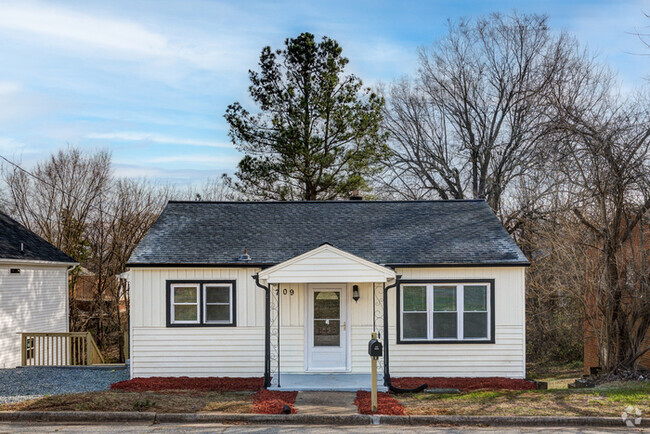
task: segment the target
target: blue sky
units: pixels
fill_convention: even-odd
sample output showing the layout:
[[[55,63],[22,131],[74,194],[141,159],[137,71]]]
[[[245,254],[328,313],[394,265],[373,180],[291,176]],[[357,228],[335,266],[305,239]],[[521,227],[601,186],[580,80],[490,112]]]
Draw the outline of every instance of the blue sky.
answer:
[[[255,67],[262,46],[281,47],[285,38],[307,31],[337,39],[350,61],[349,69],[370,85],[413,74],[417,70],[416,48],[431,44],[445,33],[447,20],[498,12],[547,13],[553,30],[567,30],[618,71],[624,90],[643,85],[650,72],[650,56],[634,55],[645,50],[633,32],[648,30],[649,20],[642,14],[650,12],[650,0],[624,1],[322,1],[281,2],[257,1],[67,1],[0,1],[0,154],[21,162],[28,169],[51,152],[70,144],[87,150],[108,149],[112,153],[116,176],[143,176],[165,183],[188,184],[225,172],[232,173],[241,156],[230,144],[223,115],[227,105],[238,100],[250,109],[247,70]]]

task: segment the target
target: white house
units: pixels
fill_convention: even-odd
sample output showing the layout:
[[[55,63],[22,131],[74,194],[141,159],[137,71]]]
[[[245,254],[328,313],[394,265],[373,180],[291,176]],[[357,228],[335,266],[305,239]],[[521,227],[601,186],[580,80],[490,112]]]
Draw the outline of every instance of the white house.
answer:
[[[0,368],[13,368],[21,364],[20,332],[67,332],[69,327],[68,314],[68,270],[76,264],[74,260],[49,243],[4,214],[0,212]]]
[[[391,377],[418,376],[488,376],[525,378],[525,320],[524,297],[526,259],[484,200],[459,201],[340,201],[318,202],[170,202],[129,260],[131,287],[131,376],[264,376],[267,386],[285,388],[299,380],[309,384],[315,374],[336,373],[350,376],[370,373],[368,343],[372,330],[379,332],[384,351],[380,361],[385,386],[391,386]]]

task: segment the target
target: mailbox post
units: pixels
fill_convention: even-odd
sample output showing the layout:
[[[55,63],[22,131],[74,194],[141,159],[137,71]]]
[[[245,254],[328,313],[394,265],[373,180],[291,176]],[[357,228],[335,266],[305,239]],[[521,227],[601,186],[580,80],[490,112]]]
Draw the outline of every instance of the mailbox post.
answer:
[[[371,358],[371,411],[376,413],[377,409],[377,363],[378,357],[380,357],[382,353],[382,344],[377,339],[378,336],[376,332],[372,332],[368,347],[368,352]]]

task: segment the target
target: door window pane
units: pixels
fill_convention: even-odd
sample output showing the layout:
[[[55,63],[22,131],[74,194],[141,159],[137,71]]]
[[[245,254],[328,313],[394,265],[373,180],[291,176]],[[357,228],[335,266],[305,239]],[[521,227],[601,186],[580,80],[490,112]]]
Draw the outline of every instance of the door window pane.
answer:
[[[479,312],[466,312],[464,315],[464,319],[463,328],[464,338],[488,338],[488,318],[487,313]]]
[[[464,311],[487,311],[487,287],[482,285],[465,285],[464,288]]]
[[[340,335],[341,331],[340,314],[340,291],[314,291],[314,346],[340,346]]]
[[[314,346],[340,346],[340,320],[330,320],[332,319],[320,320],[316,319],[314,322]]]
[[[427,311],[427,305],[426,286],[405,286],[403,289],[403,310],[408,312],[409,311]]]
[[[427,339],[427,330],[428,326],[427,321],[427,313],[403,313],[403,339]]]
[[[433,337],[442,339],[445,338],[457,338],[457,313],[453,312],[454,313],[433,313]]]
[[[434,311],[456,311],[456,286],[436,286],[433,288],[434,298],[434,302],[433,307]]]
[[[337,291],[314,291],[314,319],[340,319],[340,293]]]

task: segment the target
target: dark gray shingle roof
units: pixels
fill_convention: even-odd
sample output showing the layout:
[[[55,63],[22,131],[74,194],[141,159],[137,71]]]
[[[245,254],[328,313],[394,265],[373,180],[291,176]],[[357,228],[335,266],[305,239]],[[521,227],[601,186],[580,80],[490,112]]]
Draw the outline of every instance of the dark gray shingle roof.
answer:
[[[129,265],[161,264],[236,264],[245,248],[251,257],[251,264],[274,264],[279,263],[327,243],[375,263],[392,265],[403,264],[481,264],[526,265],[528,261],[487,204],[479,200],[463,201],[343,201],[321,202],[169,202],[161,215],[135,250],[129,261]]]
[[[0,259],[8,259],[31,260],[71,263],[76,263],[73,259],[57,248],[22,225],[5,214],[0,211]],[[21,252],[21,242],[23,245],[24,252]]]

